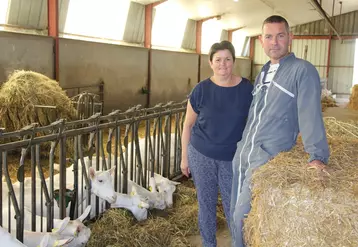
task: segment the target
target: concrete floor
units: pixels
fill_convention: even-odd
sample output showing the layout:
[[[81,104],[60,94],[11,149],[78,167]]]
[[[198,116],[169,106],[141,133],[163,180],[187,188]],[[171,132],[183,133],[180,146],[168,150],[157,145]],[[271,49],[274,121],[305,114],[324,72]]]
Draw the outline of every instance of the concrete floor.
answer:
[[[358,111],[351,110],[344,107],[346,106],[342,105],[339,107],[335,107],[327,108],[325,112],[323,114],[324,117],[335,117],[336,119],[341,121],[354,120],[358,121]],[[230,235],[228,229],[224,229],[226,230],[218,231],[217,236],[217,240],[218,246],[216,247],[231,247],[231,240]],[[192,245],[194,247],[201,247],[201,240],[200,235],[195,235],[197,236],[193,236],[189,237],[189,241]]]

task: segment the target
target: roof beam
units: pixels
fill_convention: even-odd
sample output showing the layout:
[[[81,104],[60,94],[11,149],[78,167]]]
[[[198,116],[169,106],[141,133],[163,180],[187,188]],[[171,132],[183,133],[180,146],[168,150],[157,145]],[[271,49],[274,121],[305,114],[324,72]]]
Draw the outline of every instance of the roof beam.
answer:
[[[196,53],[199,54],[201,53],[202,34],[202,25],[204,22],[215,18],[219,20],[221,19],[221,17],[220,15],[217,15],[208,17],[198,20],[196,20]]]
[[[48,36],[50,36],[54,38],[54,79],[59,82],[59,17],[58,4],[58,0],[47,0],[48,14]]]
[[[233,32],[237,31],[246,27],[247,26],[243,26],[241,27],[236,28],[232,29],[228,29],[227,32],[228,30],[228,41],[232,42],[232,38]]]
[[[329,18],[326,13],[321,6],[317,0],[310,0],[313,6],[319,14],[323,17],[334,32],[340,40],[342,40],[341,39],[340,35],[335,27]]]
[[[146,5],[145,6],[145,31],[144,44],[145,48],[151,48],[152,38],[152,32],[153,14],[153,8],[167,1],[168,0],[162,0],[164,1],[159,1]]]

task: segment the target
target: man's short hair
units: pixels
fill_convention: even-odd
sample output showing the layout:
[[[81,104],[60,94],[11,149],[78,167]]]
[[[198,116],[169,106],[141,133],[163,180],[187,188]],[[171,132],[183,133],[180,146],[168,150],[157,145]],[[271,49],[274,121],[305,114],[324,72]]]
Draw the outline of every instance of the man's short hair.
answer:
[[[284,23],[287,31],[289,34],[290,29],[289,25],[287,21],[284,17],[276,15],[273,15],[265,19],[262,25],[262,31],[264,26],[264,25],[270,23]]]
[[[214,55],[214,54],[220,50],[225,50],[225,49],[229,50],[233,58],[233,61],[235,61],[235,49],[231,42],[225,40],[218,43],[214,43],[211,47],[209,53],[209,59],[211,63]]]

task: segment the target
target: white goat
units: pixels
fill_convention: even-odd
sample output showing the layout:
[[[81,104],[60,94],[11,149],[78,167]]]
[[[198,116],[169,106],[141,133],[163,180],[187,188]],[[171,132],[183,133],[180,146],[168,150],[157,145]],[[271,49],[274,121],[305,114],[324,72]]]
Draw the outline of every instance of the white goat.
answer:
[[[91,206],[90,205],[84,210],[83,214],[74,220],[70,220],[63,230],[61,232],[61,236],[74,237],[73,242],[72,240],[70,246],[83,246],[87,243],[89,239],[91,234],[91,230],[83,224],[84,219],[86,219],[89,214],[91,210]],[[29,224],[31,221],[31,211],[27,208],[25,208],[24,219],[24,230],[31,230],[31,224]],[[40,231],[40,225],[42,220],[43,227],[47,225],[47,218],[36,215],[35,217],[36,221],[36,231]],[[59,229],[62,225],[64,220],[57,219],[53,220],[54,229]]]
[[[1,246],[12,247],[26,247],[25,245],[18,240],[12,236],[11,235],[8,231],[0,226],[0,232]]]
[[[91,191],[91,205],[94,209],[96,194],[100,199],[100,212],[103,212],[105,208],[101,202],[106,201],[111,203],[116,201],[116,195],[113,186],[105,189],[97,194],[97,191]],[[45,205],[45,200],[39,200],[39,196],[42,192],[40,184],[42,182],[38,179],[36,179],[36,193],[37,197],[36,204],[36,214],[41,216],[41,207],[43,215],[47,215],[47,208]],[[30,208],[33,202],[31,200],[32,189],[31,188],[31,178],[26,177],[24,181],[25,207]],[[81,184],[79,182],[78,191],[78,198],[79,200],[77,206],[79,210],[82,206],[87,207],[87,202],[86,198],[87,196],[87,188],[84,189],[84,195],[82,196]],[[7,184],[3,182],[3,194],[4,196],[3,201],[3,205],[8,205],[8,200],[10,199],[8,196],[8,189]],[[14,182],[13,186],[16,197],[19,199],[20,189],[20,182]],[[74,184],[71,180],[71,173],[69,171],[69,179],[67,179],[66,186],[67,189],[73,189]],[[54,176],[54,189],[59,189],[59,173]],[[54,206],[54,218],[60,218],[59,208],[56,203]],[[68,217],[70,208],[71,203],[70,202],[66,209],[66,214]],[[90,218],[93,218],[95,215],[95,210],[91,210],[91,214]],[[45,181],[48,187],[49,185],[49,177]]]
[[[147,219],[147,210],[149,207],[148,200],[139,194],[137,192],[136,188],[132,187],[130,191],[131,195],[116,192],[116,201],[111,201],[111,208],[125,208],[132,212],[132,213],[137,220],[140,221]],[[94,193],[101,193],[109,189],[107,188],[110,187],[113,189],[112,177],[115,169],[115,167],[104,171],[96,171],[93,167],[89,167],[89,176],[92,182],[91,186]]]
[[[15,238],[15,232],[13,231],[9,233],[3,228],[0,229],[1,242],[2,242],[1,246],[12,247],[18,247],[23,246],[32,247],[39,247],[37,246],[44,247],[65,246],[72,247],[77,245],[68,245],[73,239],[73,237],[64,237],[59,234],[63,231],[70,220],[70,218],[65,218],[62,222],[62,224],[58,230],[52,233],[42,232],[38,232],[24,231],[24,243],[22,243]]]

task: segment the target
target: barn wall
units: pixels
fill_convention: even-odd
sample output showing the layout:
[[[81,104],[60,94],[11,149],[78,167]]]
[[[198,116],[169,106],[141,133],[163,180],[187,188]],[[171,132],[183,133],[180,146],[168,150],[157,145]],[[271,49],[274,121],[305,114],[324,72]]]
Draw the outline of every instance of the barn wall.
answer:
[[[0,84],[6,81],[9,74],[16,70],[30,70],[44,74],[52,78],[54,73],[53,46],[53,39],[49,37],[3,32],[0,32]]]
[[[241,76],[246,78],[250,80],[251,72],[251,60],[247,58],[245,58],[237,57],[235,61],[233,72],[233,73]],[[213,73],[208,61],[209,61],[209,56],[207,55],[201,55],[201,56],[200,79],[203,80],[211,76]]]
[[[60,84],[63,88],[77,86],[83,86],[95,84],[102,80],[104,81],[104,110],[106,114],[113,109],[118,109],[125,110],[129,107],[138,104],[145,105],[147,95],[141,93],[141,88],[146,86],[147,81],[148,61],[148,50],[143,48],[122,46],[82,41],[67,39],[60,39]]]
[[[185,99],[197,82],[198,68],[198,55],[191,53],[184,53],[156,50],[152,50],[151,84],[151,105],[154,105],[160,102],[165,102],[172,101],[179,102]]]

